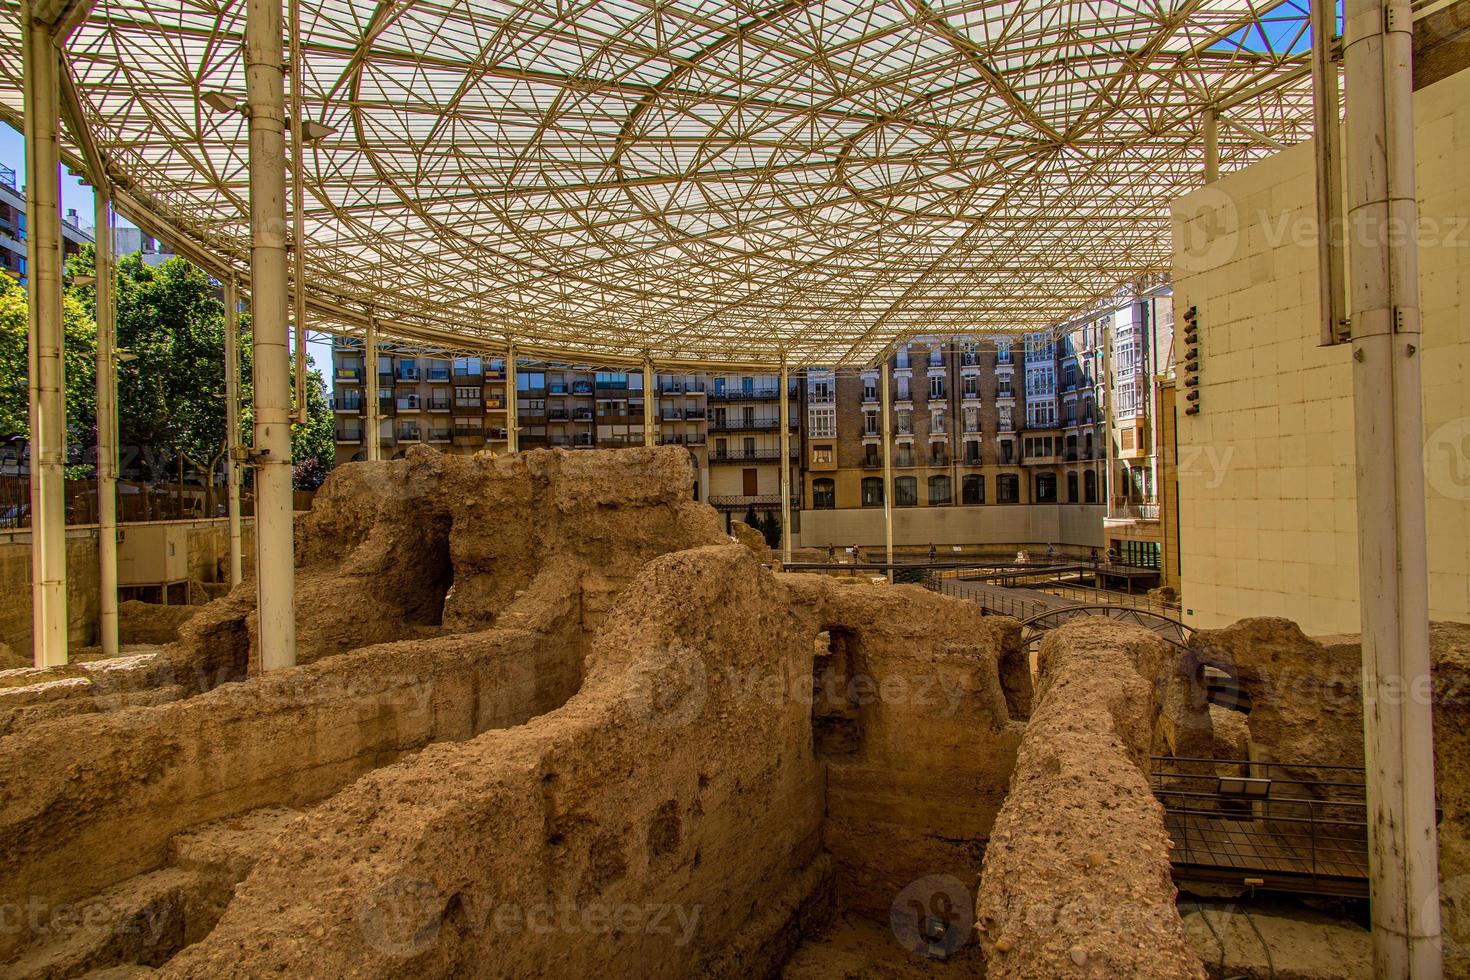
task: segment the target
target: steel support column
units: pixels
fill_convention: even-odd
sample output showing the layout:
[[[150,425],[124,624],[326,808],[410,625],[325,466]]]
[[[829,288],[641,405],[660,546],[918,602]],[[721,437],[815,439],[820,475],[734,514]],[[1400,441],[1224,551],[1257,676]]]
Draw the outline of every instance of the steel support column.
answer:
[[[658,394],[655,388],[655,375],[651,359],[645,357],[643,365],[644,411],[644,444],[647,448],[657,444]]]
[[[1204,169],[1204,183],[1213,183],[1219,179],[1220,154],[1219,149],[1219,111],[1212,106],[1205,109],[1203,129]]]
[[[1425,978],[1441,975],[1440,929],[1429,652],[1422,394],[1418,353],[1421,349],[1412,85],[1412,12],[1409,0],[1346,0],[1344,50],[1347,104],[1345,152],[1349,242],[1350,321],[1353,370],[1365,733],[1370,851],[1370,890],[1375,976]]]
[[[790,457],[790,408],[788,392],[788,366],[783,352],[779,374],[779,407],[778,411],[780,431],[779,443],[780,451],[779,474],[782,556],[783,565],[791,562]]]
[[[507,448],[509,452],[519,452],[518,428],[519,430],[518,413],[516,353],[515,343],[510,343],[507,347],[505,363],[505,393],[507,428]]]
[[[247,0],[245,34],[246,82],[249,111],[249,170],[252,243],[251,263],[254,400],[255,522],[260,662],[263,672],[295,666],[295,647],[291,400],[288,304],[283,32],[280,0]]]
[[[892,495],[890,373],[889,362],[886,358],[879,363],[880,379],[880,403],[882,446],[882,488],[885,536],[885,560],[888,564],[887,576],[890,583],[894,582],[892,563],[894,559],[893,537],[893,504]]]
[[[240,379],[239,350],[239,307],[238,286],[234,276],[225,279],[225,338],[226,446],[226,480],[229,557],[229,583],[232,589],[241,583],[243,574],[241,500],[241,471],[237,456],[241,444],[239,411],[240,405],[239,383]]]
[[[376,316],[369,314],[364,343],[364,390],[365,394],[364,459],[377,462],[381,457],[380,427],[379,362]]]
[[[99,641],[104,658],[116,657],[119,650],[116,482],[118,471],[118,418],[116,400],[116,302],[113,251],[113,224],[105,175],[94,176],[95,304],[97,334],[96,345],[96,424],[97,432],[96,465],[98,512]]]
[[[32,566],[33,654],[36,666],[62,665],[68,661],[67,641],[64,472],[66,440],[59,137],[59,54],[50,28],[35,19],[30,3],[22,4],[25,115],[28,294],[29,327],[28,368]]]

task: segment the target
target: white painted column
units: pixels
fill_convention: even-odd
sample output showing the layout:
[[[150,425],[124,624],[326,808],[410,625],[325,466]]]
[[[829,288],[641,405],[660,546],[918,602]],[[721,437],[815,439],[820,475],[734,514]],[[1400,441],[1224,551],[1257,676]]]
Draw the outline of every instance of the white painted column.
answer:
[[[232,273],[225,281],[225,373],[227,441],[226,466],[226,480],[229,556],[229,584],[232,589],[241,583],[243,573],[241,499],[241,469],[237,458],[240,445],[239,342],[239,306],[238,285]]]
[[[33,634],[34,663],[38,666],[55,666],[67,663],[67,630],[64,473],[66,438],[59,151],[59,53],[49,28],[35,20],[30,3],[22,3],[24,73],[29,337],[28,358]]]
[[[112,218],[105,174],[94,176],[94,212],[96,324],[96,422],[97,432],[96,465],[98,512],[99,636],[104,658],[118,656],[119,647],[116,484],[118,471],[118,417],[116,401],[116,305]]]
[[[366,400],[364,434],[364,458],[369,461],[378,461],[381,457],[380,428],[379,357],[376,318],[369,313],[364,342],[364,396]]]
[[[890,583],[895,580],[892,565],[894,559],[893,530],[893,481],[891,456],[892,450],[890,386],[890,366],[886,358],[879,363],[880,377],[880,402],[882,446],[884,528],[885,532],[885,560],[889,565],[887,576]]]
[[[791,478],[789,453],[790,447],[790,408],[788,392],[788,367],[783,353],[779,375],[779,408],[780,446],[779,482],[783,565],[791,562],[791,530],[790,526],[791,512],[790,504]]]
[[[1412,83],[1412,10],[1407,0],[1347,0],[1345,11],[1346,166],[1358,520],[1372,932],[1376,977],[1438,978],[1442,969],[1430,686],[1420,327]]]
[[[289,348],[285,196],[284,89],[282,14],[279,0],[247,0],[245,40],[247,97],[249,106],[249,165],[252,244],[251,257],[254,375],[254,453],[256,489],[256,535],[260,664],[263,672],[295,666],[295,640],[290,353]]]
[[[507,430],[507,447],[509,452],[519,452],[518,427],[518,406],[517,389],[516,350],[514,343],[508,343],[505,364],[505,391]]]
[[[645,357],[643,365],[644,411],[644,445],[649,448],[657,444],[657,437],[659,395],[655,387],[655,375],[651,359]]]

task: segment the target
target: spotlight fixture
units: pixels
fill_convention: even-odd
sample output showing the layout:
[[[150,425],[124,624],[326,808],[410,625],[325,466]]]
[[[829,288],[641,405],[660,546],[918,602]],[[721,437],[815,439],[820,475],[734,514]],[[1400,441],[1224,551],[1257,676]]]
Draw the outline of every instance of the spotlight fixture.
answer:
[[[201,92],[200,100],[214,110],[223,113],[243,111],[243,105],[230,96],[222,92],[214,91]]]

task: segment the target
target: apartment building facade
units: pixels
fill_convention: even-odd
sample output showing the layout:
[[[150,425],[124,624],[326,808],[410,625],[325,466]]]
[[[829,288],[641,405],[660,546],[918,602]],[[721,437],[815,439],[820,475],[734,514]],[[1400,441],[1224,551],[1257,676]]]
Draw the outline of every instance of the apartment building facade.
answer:
[[[1024,546],[1040,543],[1115,549],[1120,558],[1142,564],[1158,562],[1157,467],[1153,378],[1172,319],[1157,298],[1052,332],[1004,336],[919,338],[895,350],[884,364],[865,370],[808,369],[792,375],[783,394],[777,375],[660,371],[652,394],[643,390],[643,373],[556,364],[518,364],[515,391],[520,447],[605,448],[643,444],[644,400],[656,396],[657,443],[686,447],[696,473],[697,497],[734,517],[780,510],[780,400],[788,399],[793,526],[802,547],[880,543],[883,538],[883,458],[892,458],[896,537],[903,544]],[[381,454],[388,458],[419,442],[450,452],[503,451],[508,447],[508,392],[503,358],[431,357],[413,350],[380,350],[378,369]],[[333,347],[339,461],[363,458],[365,413],[362,341],[343,337]],[[886,376],[891,404],[887,446],[881,417],[881,384]]]
[[[0,270],[26,286],[27,280],[27,226],[25,193],[17,185],[17,174],[13,168],[0,166]],[[92,228],[82,226],[80,217],[75,209],[67,209],[61,221],[62,246],[64,258],[75,255],[85,243],[93,242]]]

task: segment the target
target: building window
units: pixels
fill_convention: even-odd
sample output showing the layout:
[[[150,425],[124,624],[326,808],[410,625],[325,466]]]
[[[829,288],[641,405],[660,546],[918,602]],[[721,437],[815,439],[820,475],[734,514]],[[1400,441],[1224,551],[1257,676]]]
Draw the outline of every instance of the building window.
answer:
[[[945,397],[945,385],[943,376],[930,377],[929,397],[932,399],[941,399]]]
[[[1037,503],[1057,503],[1057,482],[1056,475],[1052,473],[1039,473],[1036,477],[1035,491],[1036,491],[1035,499]]]
[[[875,411],[866,411],[864,414],[864,435],[880,435],[880,430],[878,413]]]
[[[967,396],[976,396],[979,394],[978,389],[978,384],[979,380],[978,375],[971,374],[964,377],[963,382],[963,393]]]
[[[835,509],[835,482],[831,479],[824,478],[814,480],[812,485],[813,489],[813,509]]]
[[[928,477],[928,493],[930,505],[948,505],[951,501],[951,484],[950,477],[941,475]]]
[[[1019,503],[1019,477],[1014,474],[1001,474],[996,477],[996,490],[998,503],[1005,504]]]
[[[814,438],[836,438],[836,408],[810,408],[809,413],[809,420],[811,428],[810,436]]]
[[[1084,503],[1093,504],[1097,502],[1097,480],[1095,471],[1091,469],[1084,470],[1083,482],[1084,488]]]
[[[1067,503],[1078,503],[1078,478],[1076,472],[1069,472],[1067,475]]]
[[[972,474],[964,477],[962,481],[962,504],[967,505],[978,505],[984,503],[984,477],[977,474]]]
[[[874,507],[883,505],[883,479],[876,477],[870,477],[862,479],[862,507]]]
[[[912,414],[909,410],[900,410],[897,414],[897,422],[896,432],[900,435],[909,435],[913,433]]]
[[[895,478],[895,506],[916,506],[918,501],[917,488],[917,478],[910,476]]]
[[[863,401],[877,401],[879,397],[876,379],[868,378],[863,379]]]
[[[813,462],[829,464],[833,462],[833,448],[831,445],[813,446]]]

